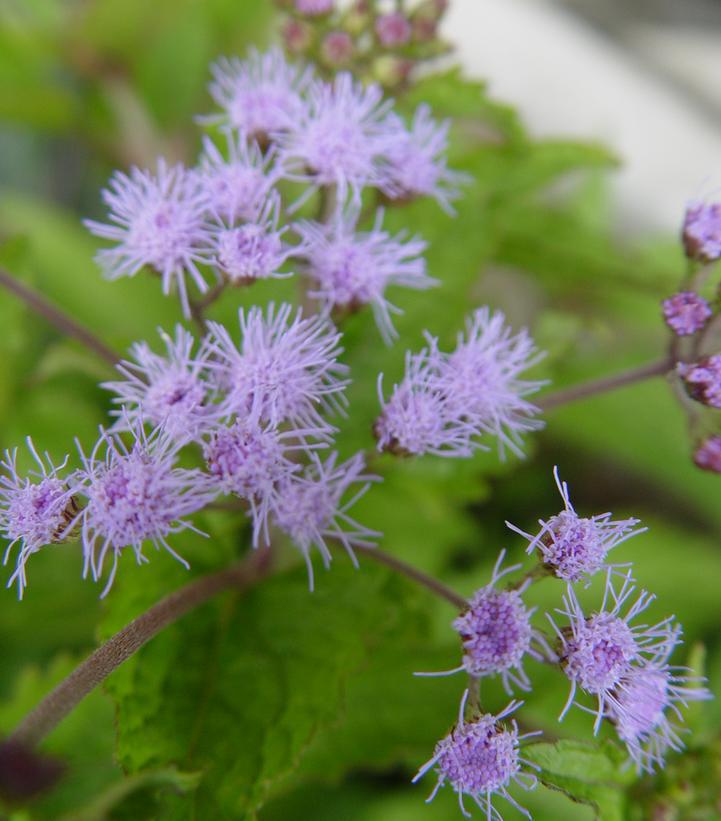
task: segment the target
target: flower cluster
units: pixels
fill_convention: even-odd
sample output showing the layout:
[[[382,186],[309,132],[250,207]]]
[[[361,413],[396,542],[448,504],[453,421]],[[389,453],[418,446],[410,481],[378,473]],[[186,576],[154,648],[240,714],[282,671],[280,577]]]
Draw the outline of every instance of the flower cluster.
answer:
[[[500,311],[493,313],[485,306],[468,317],[465,334],[459,334],[455,351],[442,353],[434,336],[426,335],[427,346],[418,353],[406,355],[406,369],[404,379],[394,387],[389,400],[384,399],[381,378],[378,385],[379,399],[383,409],[374,427],[379,449],[404,455],[431,453],[447,456],[466,457],[483,444],[478,441],[485,433],[497,437],[501,456],[507,448],[519,455],[522,433],[542,427],[542,423],[534,417],[540,410],[523,397],[539,389],[545,383],[521,379],[522,372],[537,363],[541,357],[527,332],[523,330],[514,335]]]
[[[448,673],[466,671],[475,689],[481,679],[499,675],[509,696],[513,686],[530,692],[532,682],[522,666],[526,656],[559,667],[572,686],[559,720],[577,700],[579,691],[596,700],[595,710],[580,702],[579,707],[595,714],[594,733],[604,720],[613,726],[639,772],[650,772],[663,765],[666,752],[683,747],[674,719],[681,720],[680,706],[710,697],[701,680],[669,662],[680,640],[681,628],[669,617],[651,626],[633,623],[655,598],[643,590],[633,601],[636,588],[630,571],[606,563],[607,553],[623,541],[642,532],[636,519],[612,521],[610,512],[582,519],[570,504],[568,488],[553,471],[565,508],[547,521],[540,520],[540,531],[534,536],[508,525],[528,540],[528,553],[537,554],[538,564],[519,581],[500,588],[501,578],[522,568],[519,564],[500,570],[505,551],[501,552],[488,585],[477,591],[452,625],[462,641],[462,664]],[[519,736],[514,722],[509,729],[499,721],[522,705],[513,702],[498,716],[476,713],[472,721],[464,721],[468,689],[463,697],[457,725],[437,744],[433,757],[421,768],[414,781],[436,765],[438,781],[431,798],[446,781],[453,787],[465,815],[463,796],[468,794],[490,818],[502,818],[490,801],[495,793],[505,798],[525,814],[506,791],[513,780],[531,788],[535,783],[532,763],[520,757],[519,742],[527,736]],[[531,623],[536,609],[527,607],[522,598],[535,578],[552,575],[566,583],[563,606],[555,611],[567,622],[559,625],[553,615],[546,613],[557,638],[553,648],[542,630]],[[585,613],[572,586],[600,572],[605,571],[605,592],[599,611]]]
[[[292,276],[292,267],[301,265],[315,287],[308,296],[318,300],[322,309],[355,309],[371,304],[385,339],[394,336],[389,314],[399,310],[386,299],[386,288],[396,285],[423,289],[437,283],[425,273],[424,244],[419,238],[393,237],[383,230],[380,209],[366,231],[359,206],[363,192],[371,187],[391,205],[424,196],[435,197],[447,212],[465,177],[446,168],[447,123],[434,123],[427,106],[420,106],[408,127],[377,84],[362,85],[345,72],[327,82],[316,76],[312,68],[289,64],[277,48],[264,53],[251,51],[246,60],[223,59],[214,64],[210,91],[221,112],[200,119],[221,129],[220,143],[205,136],[202,153],[194,169],[160,159],[155,172],[133,168],[128,174],[116,172],[102,196],[108,208],[108,222],[85,221],[91,232],[114,244],[97,252],[97,261],[108,278],[134,275],[146,268],[161,276],[164,294],[176,289],[187,319],[227,286],[247,286],[259,280]],[[313,196],[318,201],[320,222],[289,219]],[[280,191],[286,180],[304,185],[304,192],[288,202]],[[189,294],[188,279],[204,297],[196,299]]]

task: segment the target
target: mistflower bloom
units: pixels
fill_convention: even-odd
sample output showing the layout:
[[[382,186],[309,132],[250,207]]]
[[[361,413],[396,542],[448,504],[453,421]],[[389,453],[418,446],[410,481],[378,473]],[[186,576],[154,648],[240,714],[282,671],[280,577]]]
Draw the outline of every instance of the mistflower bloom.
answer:
[[[275,502],[279,503],[279,483],[301,468],[289,458],[296,451],[309,448],[302,438],[304,432],[288,431],[281,432],[272,425],[264,425],[251,417],[239,419],[227,425],[220,425],[210,434],[203,448],[211,483],[223,494],[234,494],[248,502],[253,525],[253,545],[257,546],[260,535],[269,543],[268,515]]]
[[[334,7],[334,0],[294,0],[295,9],[299,13],[308,16],[318,16],[330,13]]]
[[[495,436],[499,439],[499,450],[502,458],[506,447],[521,457],[521,434],[542,427],[543,423],[533,417],[540,409],[523,398],[539,389],[545,382],[521,379],[522,372],[536,364],[543,356],[536,348],[530,336],[524,329],[514,335],[501,311],[491,312],[487,306],[476,310],[467,320],[465,337],[461,332],[455,351],[449,354],[443,367],[442,384],[453,412],[460,417],[467,417],[479,430]]]
[[[522,702],[513,701],[497,715],[484,714],[468,722],[463,719],[468,693],[466,689],[461,702],[458,721],[453,730],[436,745],[433,757],[420,768],[413,780],[414,784],[435,766],[438,781],[427,801],[432,801],[441,787],[447,782],[457,794],[460,809],[464,816],[471,817],[464,804],[464,796],[468,795],[484,813],[487,819],[503,820],[501,814],[492,804],[493,797],[498,794],[529,819],[531,815],[511,797],[507,788],[514,782],[528,790],[536,786],[537,780],[535,774],[522,771],[522,766],[538,768],[520,756],[520,742],[539,733],[519,735],[516,721],[512,720],[507,724],[500,723],[521,706]]]
[[[692,335],[703,327],[712,314],[711,308],[706,300],[693,291],[680,292],[665,300],[662,304],[664,317],[667,325],[679,336]]]
[[[229,282],[235,285],[246,285],[262,279],[289,277],[291,273],[279,271],[280,267],[300,249],[289,247],[282,239],[287,227],[278,228],[279,219],[280,197],[274,190],[252,220],[236,227],[218,226],[212,242],[212,257],[213,263]]]
[[[398,119],[396,138],[389,143],[384,153],[383,177],[380,188],[389,199],[396,201],[407,201],[423,196],[433,196],[448,214],[454,214],[451,202],[459,196],[458,187],[470,180],[465,174],[448,169],[446,162],[449,122],[438,123],[432,119],[429,106],[422,104],[417,108],[409,131]]]
[[[679,363],[676,368],[685,385],[688,394],[697,401],[705,405],[715,408],[721,408],[721,355],[718,354],[701,358],[697,363]]]
[[[552,655],[541,634],[531,626],[531,618],[536,608],[527,609],[521,597],[530,583],[529,578],[516,590],[495,590],[496,583],[504,576],[519,569],[521,564],[500,569],[506,551],[501,551],[489,584],[476,592],[471,599],[468,608],[453,623],[453,627],[462,639],[464,652],[462,666],[456,670],[466,670],[470,676],[478,678],[497,674],[501,676],[505,690],[510,694],[512,684],[526,691],[530,689],[530,682],[523,668],[523,659],[527,654],[540,661],[545,655],[532,647],[532,640],[542,647],[547,657]]]
[[[291,421],[301,428],[330,430],[319,411],[342,412],[344,408],[347,367],[339,362],[341,336],[327,319],[320,316],[304,318],[300,309],[294,315],[292,306],[283,303],[278,309],[271,302],[264,316],[260,308],[254,306],[246,313],[241,309],[239,313],[241,340],[238,348],[225,327],[215,322],[209,322],[208,347],[214,358],[212,365],[216,380],[228,394],[227,403],[228,410],[243,415],[253,411],[260,419],[275,424]]]
[[[529,541],[526,551],[529,555],[537,551],[542,564],[558,578],[573,583],[586,579],[605,567],[606,558],[609,551],[628,539],[647,530],[639,527],[640,521],[634,518],[623,520],[613,520],[610,512],[590,517],[579,517],[571,503],[567,483],[559,480],[558,469],[554,466],[554,477],[565,509],[547,521],[539,520],[541,530],[534,536],[521,530],[509,522],[505,522],[509,528]]]
[[[289,178],[312,184],[295,208],[319,186],[337,186],[338,202],[344,202],[349,191],[353,193],[354,200],[359,203],[361,189],[365,186],[378,184],[381,180],[381,162],[389,144],[397,135],[397,124],[387,116],[393,101],[383,99],[382,89],[376,83],[365,86],[353,80],[352,74],[345,72],[336,75],[332,84],[315,81],[308,91],[308,104],[295,124],[280,140],[280,158]]]
[[[721,257],[721,203],[706,203],[694,202],[689,205],[685,214],[682,232],[682,237],[687,256],[704,262],[711,262]]]
[[[201,292],[206,292],[208,287],[198,267],[209,262],[206,250],[209,236],[209,228],[206,218],[206,197],[199,174],[179,164],[169,167],[161,157],[157,164],[157,174],[133,167],[128,175],[117,171],[101,194],[109,209],[109,224],[85,219],[84,224],[93,234],[116,243],[115,247],[100,250],[95,257],[109,280],[134,275],[147,265],[161,276],[163,292],[167,295],[176,285],[186,319],[190,314],[187,292],[186,276],[190,277]]]
[[[213,80],[209,88],[212,97],[225,113],[217,117],[204,118],[208,121],[217,121],[234,128],[263,144],[276,137],[277,133],[293,128],[304,111],[305,105],[302,96],[312,78],[312,69],[299,67],[287,63],[280,48],[273,48],[263,54],[252,48],[246,60],[222,58],[211,67]]]
[[[679,629],[672,626],[670,617],[652,626],[644,625],[632,627],[629,623],[650,605],[655,597],[643,590],[623,617],[621,611],[635,589],[629,572],[624,578],[620,591],[616,592],[609,572],[603,601],[600,611],[586,617],[570,584],[564,597],[565,610],[555,611],[569,619],[569,625],[560,630],[550,615],[548,617],[559,639],[558,654],[563,671],[571,683],[569,696],[559,718],[561,721],[574,701],[577,688],[597,697],[598,702],[594,732],[598,730],[610,697],[625,677],[636,667],[642,666],[649,659],[669,651],[676,643]],[[610,599],[611,607],[605,610]]]
[[[687,675],[683,669],[671,667],[662,659],[634,669],[622,679],[613,695],[609,698],[608,717],[615,726],[620,739],[625,743],[631,759],[639,773],[645,772],[652,773],[656,768],[664,765],[665,757],[669,750],[680,751],[683,747],[679,729],[671,719],[683,720],[679,706],[688,707],[690,701],[706,700],[712,697],[706,688],[701,685],[702,679]]]
[[[217,146],[206,136],[203,142],[203,153],[200,160],[201,179],[207,198],[207,207],[217,220],[232,226],[239,221],[251,221],[257,218],[275,181],[275,171],[271,168],[272,152],[263,155],[256,143],[250,142],[242,135],[227,134],[228,160],[223,156]]]
[[[313,546],[318,547],[325,569],[329,567],[332,557],[326,541],[340,542],[356,566],[355,547],[375,547],[375,542],[382,534],[367,528],[350,517],[348,511],[367,491],[372,481],[378,481],[377,477],[365,473],[365,461],[362,452],[338,465],[338,455],[334,452],[323,462],[315,453],[311,454],[311,462],[302,475],[294,475],[282,484],[277,495],[272,519],[275,525],[289,536],[302,553],[308,569],[310,590],[314,590],[314,577],[310,551]],[[343,499],[353,485],[356,489],[349,498]]]
[[[410,40],[412,32],[411,24],[404,14],[397,12],[393,12],[381,15],[375,20],[375,31],[379,41],[384,47],[392,47],[406,44]]]
[[[402,381],[395,385],[389,399],[384,399],[382,383],[383,375],[379,374],[377,390],[382,411],[375,423],[374,428],[378,450],[385,451],[404,456],[429,453],[449,457],[468,457],[480,445],[473,440],[476,430],[467,420],[449,409],[446,393],[440,383],[439,374],[444,359],[437,348],[437,339],[427,336],[428,346],[417,353],[406,352],[405,373]]]
[[[697,448],[694,454],[694,462],[699,468],[716,473],[721,473],[721,437],[717,436],[710,436]]]
[[[139,564],[149,561],[142,551],[142,544],[147,540],[157,549],[163,548],[184,565],[189,566],[168,544],[168,536],[187,529],[200,533],[186,517],[201,509],[217,495],[200,470],[176,468],[177,447],[168,436],[155,431],[147,438],[142,428],[136,428],[131,446],[127,447],[119,436],[101,430],[100,438],[88,457],[77,442],[83,465],[76,475],[82,486],[81,494],[87,501],[81,517],[85,577],[89,570],[96,581],[102,576],[108,553],[112,558],[112,564],[102,597],[108,592],[114,579],[120,554],[131,547]]]
[[[379,209],[372,231],[355,233],[358,216],[358,207],[350,206],[345,213],[339,214],[330,226],[306,221],[299,223],[295,229],[304,243],[304,254],[307,262],[306,271],[315,286],[308,294],[332,308],[351,311],[367,304],[372,306],[378,327],[387,343],[396,335],[389,315],[400,311],[385,298],[386,287],[396,285],[425,290],[438,282],[427,276],[425,260],[422,255],[427,244],[419,238],[409,238],[402,232],[394,237],[382,229],[383,211]]]
[[[117,429],[134,429],[144,423],[161,428],[175,441],[184,442],[197,438],[212,422],[217,415],[216,407],[212,403],[215,391],[206,380],[207,352],[204,347],[194,354],[193,349],[195,342],[193,335],[178,324],[173,338],[160,329],[159,333],[165,345],[166,355],[155,354],[145,342],[135,343],[131,348],[132,361],[125,360],[116,367],[125,379],[118,381],[105,382],[100,385],[115,394],[113,401],[121,407],[111,413],[118,417]]]
[[[78,519],[79,511],[76,502],[77,482],[73,479],[62,478],[60,474],[67,462],[67,458],[56,467],[48,454],[39,455],[29,436],[26,441],[28,449],[38,468],[23,476],[17,471],[17,450],[5,451],[4,459],[0,461],[0,531],[9,542],[2,562],[6,565],[14,546],[19,543],[15,569],[8,582],[8,587],[17,582],[18,594],[21,599],[26,585],[26,564],[30,556],[49,544],[62,542],[69,538]]]

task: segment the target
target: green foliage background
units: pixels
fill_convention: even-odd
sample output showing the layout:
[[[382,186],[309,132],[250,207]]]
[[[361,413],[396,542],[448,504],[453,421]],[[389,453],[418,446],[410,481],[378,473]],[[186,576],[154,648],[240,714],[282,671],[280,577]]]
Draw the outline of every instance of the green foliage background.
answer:
[[[422,803],[431,782],[412,788],[408,779],[453,722],[462,685],[458,679],[413,679],[412,671],[453,668],[458,658],[448,606],[373,565],[356,572],[340,557],[309,597],[304,570],[294,565],[242,598],[224,596],[172,627],[117,672],[53,733],[44,748],[66,760],[69,769],[57,788],[25,807],[6,805],[5,814],[16,819],[234,818],[398,821],[455,817],[454,797],[447,789],[428,807]],[[42,291],[119,350],[178,321],[177,306],[147,279],[105,284],[91,259],[96,246],[79,219],[100,214],[99,190],[115,167],[152,164],[158,154],[193,160],[200,143],[193,116],[209,110],[207,64],[220,54],[242,54],[248,43],[266,44],[273,18],[270,3],[246,0],[2,0],[0,9],[0,265]],[[428,239],[430,273],[442,281],[442,290],[401,295],[400,343],[385,349],[367,314],[353,317],[346,327],[347,360],[353,369],[352,414],[340,437],[342,450],[370,447],[377,371],[390,383],[401,373],[405,347],[418,347],[425,327],[449,342],[469,309],[485,302],[505,310],[515,325],[527,324],[548,355],[538,373],[558,387],[656,358],[666,343],[657,303],[675,287],[684,264],[675,239],[631,243],[615,238],[602,180],[618,162],[603,146],[531,138],[517,113],[494,100],[490,91],[452,71],[422,81],[400,104],[408,109],[425,99],[438,117],[454,117],[451,165],[474,175],[453,221],[428,202],[389,213],[391,227],[409,226]],[[579,510],[641,516],[651,529],[622,548],[642,584],[659,594],[651,616],[675,613],[684,625],[694,668],[704,665],[715,690],[721,678],[718,589],[721,578],[719,479],[692,467],[684,417],[668,386],[658,380],[553,411],[543,433],[530,438],[528,459],[501,464],[494,454],[461,461],[380,462],[386,482],[364,498],[358,519],[385,531],[384,548],[468,593],[484,583],[501,546],[520,558],[522,545],[502,525],[506,518],[526,528],[559,508],[550,468],[558,463]],[[143,569],[123,561],[114,590],[101,605],[96,587],[80,579],[81,559],[73,545],[48,548],[30,562],[30,588],[22,604],[11,590],[0,595],[0,730],[6,731],[93,646],[189,577],[168,555],[158,555]],[[657,778],[637,782],[610,741],[562,741],[533,748],[546,785],[522,800],[540,819],[643,818],[663,806],[669,819],[717,818],[721,707],[713,704],[692,710],[690,750]],[[70,448],[73,436],[90,444],[110,405],[97,384],[108,372],[91,355],[59,335],[6,293],[0,295],[0,446],[13,447],[27,434],[57,457]],[[566,687],[559,676],[536,665],[524,720],[546,730],[551,738],[590,738],[590,722],[580,713],[557,725]],[[231,514],[215,513],[205,524],[215,536],[208,542],[185,536],[178,546],[199,574],[227,564],[246,547],[247,533]],[[555,607],[561,590],[545,581],[531,595],[541,607]],[[253,290],[249,300],[293,298],[292,284]],[[227,295],[214,317],[231,322],[239,301]],[[492,685],[483,691],[489,708],[506,700]]]

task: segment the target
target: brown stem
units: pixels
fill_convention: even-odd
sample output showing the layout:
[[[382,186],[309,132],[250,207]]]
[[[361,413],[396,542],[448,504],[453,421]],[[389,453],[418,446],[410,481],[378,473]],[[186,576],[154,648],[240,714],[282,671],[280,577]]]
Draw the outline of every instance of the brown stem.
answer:
[[[91,691],[140,648],[170,624],[219,593],[231,589],[244,590],[267,574],[269,567],[269,553],[265,549],[254,552],[234,566],[196,580],[169,595],[131,622],[97,649],[45,697],[18,725],[8,740],[28,746],[35,746]]]
[[[547,410],[592,396],[613,390],[642,381],[649,378],[666,374],[675,364],[671,358],[667,357],[659,361],[654,362],[613,375],[571,386],[540,397],[535,404],[543,410]]]
[[[92,333],[78,323],[66,313],[51,303],[42,295],[24,284],[4,270],[0,268],[0,284],[20,299],[34,311],[53,325],[64,334],[77,340],[113,367],[120,361],[120,357],[109,347]]]
[[[402,574],[425,587],[435,594],[449,602],[461,610],[467,609],[468,601],[455,591],[441,582],[397,558],[377,548],[371,547],[354,546],[354,552],[360,553],[381,563]]]

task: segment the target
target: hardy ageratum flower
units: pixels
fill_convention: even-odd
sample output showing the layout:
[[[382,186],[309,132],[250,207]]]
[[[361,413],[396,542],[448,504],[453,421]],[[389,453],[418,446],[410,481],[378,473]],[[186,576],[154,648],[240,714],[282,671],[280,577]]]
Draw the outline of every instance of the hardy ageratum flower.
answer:
[[[705,262],[711,262],[721,257],[721,203],[712,203],[708,204],[696,202],[689,204],[685,214],[682,235],[687,257]]]
[[[207,365],[207,351],[203,348],[193,356],[194,336],[177,324],[174,338],[159,330],[167,351],[167,356],[155,354],[145,342],[136,343],[130,348],[134,362],[124,361],[116,367],[124,377],[123,381],[104,382],[101,386],[117,394],[113,400],[121,408],[112,412],[120,418],[118,427],[134,429],[146,422],[165,431],[170,438],[178,442],[185,442],[197,438],[218,414],[210,401],[214,391],[204,378]]]
[[[662,304],[664,317],[667,324],[678,336],[692,335],[703,327],[712,314],[711,308],[705,299],[694,292],[680,292],[665,300]]]
[[[421,196],[433,196],[447,213],[454,214],[451,201],[459,196],[458,186],[468,181],[468,177],[464,174],[447,169],[446,162],[447,138],[449,126],[448,121],[438,124],[431,117],[429,107],[424,104],[417,107],[410,130],[406,129],[401,121],[397,119],[397,133],[395,139],[389,143],[384,153],[383,178],[380,187],[384,194],[393,201],[409,201]]]
[[[639,520],[632,518],[625,520],[611,520],[612,513],[606,513],[587,518],[578,516],[571,503],[567,483],[559,481],[558,468],[554,466],[554,477],[566,509],[547,521],[539,520],[542,529],[534,536],[525,532],[508,522],[508,527],[528,540],[527,554],[532,554],[536,549],[544,566],[558,578],[574,583],[591,576],[604,567],[608,552],[619,544],[636,535],[645,532],[647,528],[637,528]]]
[[[293,128],[304,111],[305,106],[302,97],[312,78],[312,69],[288,65],[280,48],[273,48],[264,54],[252,48],[246,61],[223,58],[211,67],[214,80],[209,88],[212,97],[223,110],[223,114],[216,118],[205,118],[217,121],[236,129],[263,144],[276,137],[278,133]]]
[[[717,436],[711,436],[704,441],[697,449],[694,455],[694,462],[699,468],[717,473],[721,473],[721,437]]]
[[[270,150],[264,157],[257,144],[248,142],[244,135],[233,136],[226,134],[229,158],[226,160],[213,142],[206,136],[203,142],[204,150],[200,160],[201,178],[207,198],[207,208],[217,219],[231,226],[240,220],[251,221],[257,217],[275,180],[275,172],[268,169],[272,159]]]
[[[148,438],[140,427],[135,430],[132,446],[128,449],[120,437],[101,430],[101,436],[88,457],[77,444],[84,465],[77,475],[83,486],[81,493],[88,501],[82,513],[82,539],[85,563],[84,576],[90,570],[95,581],[101,578],[108,553],[112,553],[112,566],[102,596],[108,592],[114,579],[120,554],[131,547],[139,564],[148,561],[142,551],[142,543],[148,539],[157,549],[163,548],[186,567],[188,563],[174,552],[166,540],[169,535],[188,529],[200,532],[184,518],[204,507],[217,494],[200,471],[175,468],[177,446],[166,436],[155,432]]]
[[[382,229],[383,211],[379,210],[372,231],[355,233],[355,228],[358,218],[358,208],[352,205],[344,214],[339,213],[330,226],[305,221],[298,224],[295,229],[302,239],[305,246],[303,252],[307,260],[307,274],[317,285],[308,295],[323,301],[329,307],[352,311],[369,303],[373,308],[378,326],[385,340],[389,341],[396,335],[390,317],[391,312],[398,313],[399,309],[387,301],[384,293],[389,285],[399,285],[417,289],[427,289],[438,282],[425,274],[425,261],[422,256],[427,244],[418,238],[407,239],[404,232],[392,237]]]
[[[405,375],[401,383],[395,385],[389,401],[384,399],[382,385],[383,373],[378,377],[378,395],[382,410],[374,425],[378,450],[391,452],[397,455],[421,455],[427,453],[452,457],[468,457],[479,445],[471,439],[477,431],[467,420],[450,409],[446,393],[439,381],[439,373],[444,360],[437,348],[437,340],[427,335],[428,347],[415,354],[406,352]]]
[[[64,541],[70,536],[79,514],[74,495],[77,490],[77,482],[59,477],[68,457],[59,465],[55,467],[47,453],[43,462],[29,436],[26,441],[29,450],[38,468],[29,472],[28,477],[22,477],[17,471],[17,449],[5,452],[5,458],[0,463],[4,475],[0,475],[0,532],[10,542],[4,555],[3,564],[7,562],[14,546],[20,543],[15,569],[8,582],[8,587],[17,582],[18,594],[21,599],[27,582],[25,568],[29,557],[40,550],[43,546]]]
[[[280,141],[280,158],[289,178],[311,183],[307,196],[318,186],[337,186],[338,201],[344,202],[350,190],[355,201],[360,202],[360,190],[365,186],[378,184],[381,180],[381,160],[388,146],[397,136],[397,125],[387,117],[393,101],[383,101],[383,91],[376,83],[365,86],[354,81],[351,74],[344,72],[337,75],[332,84],[315,81],[308,91],[308,104],[293,128],[283,135]]]
[[[697,363],[678,363],[677,368],[678,372],[685,384],[686,390],[693,399],[705,405],[716,408],[721,408],[721,354],[701,358]]]
[[[624,679],[635,668],[643,665],[646,660],[665,652],[676,643],[678,628],[672,627],[670,617],[650,627],[646,625],[631,627],[630,622],[650,605],[655,597],[643,591],[624,617],[619,614],[635,588],[629,572],[625,577],[619,593],[614,589],[609,571],[603,603],[600,611],[586,618],[570,584],[564,598],[565,610],[556,611],[569,619],[569,626],[559,629],[550,615],[548,617],[560,641],[558,653],[563,670],[571,682],[570,694],[559,718],[561,721],[573,703],[577,687],[597,697],[598,703],[594,732],[598,730],[610,698]],[[612,601],[611,610],[605,610],[610,597]]]
[[[375,547],[375,540],[382,535],[361,525],[348,515],[348,510],[365,494],[371,481],[377,481],[378,477],[364,473],[365,463],[363,454],[359,453],[344,463],[337,464],[338,455],[334,452],[323,463],[315,453],[311,454],[312,461],[301,476],[292,475],[282,484],[276,497],[273,514],[273,523],[291,538],[303,555],[308,569],[310,590],[314,590],[314,576],[310,553],[311,547],[315,545],[320,551],[324,567],[328,568],[331,561],[331,554],[327,544],[327,540],[341,543],[356,566],[357,562],[353,551],[353,547]],[[352,485],[360,485],[351,498],[343,503],[343,498]]]
[[[487,432],[498,437],[501,457],[506,446],[521,457],[521,433],[542,427],[543,423],[531,417],[540,411],[537,407],[525,400],[525,396],[538,390],[545,383],[521,379],[520,374],[543,358],[525,329],[514,335],[502,312],[491,313],[487,306],[476,310],[466,322],[466,335],[459,334],[456,350],[449,355],[443,366],[442,383],[452,412],[459,417],[466,417],[481,432]]]
[[[116,247],[100,250],[95,257],[108,279],[116,279],[123,276],[133,276],[145,266],[149,266],[161,276],[163,291],[167,295],[173,285],[177,287],[185,317],[190,316],[185,276],[190,276],[201,292],[207,291],[207,286],[197,266],[209,262],[206,251],[209,235],[205,214],[206,199],[199,175],[179,164],[169,168],[163,159],[158,159],[157,175],[133,167],[129,176],[117,171],[101,194],[110,211],[108,224],[85,219],[84,223],[94,235],[116,242]]]
[[[347,367],[338,362],[340,335],[328,320],[319,316],[304,318],[300,309],[294,314],[290,304],[282,304],[277,311],[271,302],[264,317],[260,308],[254,307],[246,313],[241,309],[239,313],[241,332],[240,348],[236,347],[225,327],[215,322],[209,322],[208,347],[214,358],[212,364],[216,381],[228,393],[227,410],[244,415],[253,411],[258,417],[275,425],[289,420],[301,428],[330,430],[320,414],[321,410],[343,412]]]
[[[522,765],[538,768],[520,756],[520,741],[539,733],[530,733],[519,736],[516,722],[512,719],[510,726],[499,723],[521,706],[522,702],[513,701],[498,715],[484,714],[469,722],[464,721],[465,706],[468,695],[467,689],[461,701],[458,722],[454,729],[436,745],[433,757],[420,768],[413,780],[414,784],[433,767],[437,766],[438,782],[426,802],[432,801],[441,787],[448,782],[458,796],[459,807],[464,816],[471,817],[464,805],[464,795],[470,796],[488,819],[503,819],[500,813],[492,804],[493,795],[499,795],[508,801],[520,812],[530,819],[529,813],[512,798],[507,789],[513,781],[528,790],[536,787],[537,779],[532,773],[522,772]]]
[[[287,278],[293,274],[279,272],[279,268],[299,250],[285,244],[282,238],[288,226],[278,229],[280,201],[278,193],[272,190],[263,207],[259,209],[253,220],[237,227],[219,226],[213,240],[213,263],[232,284],[237,285],[251,284],[259,279],[276,278]]]

